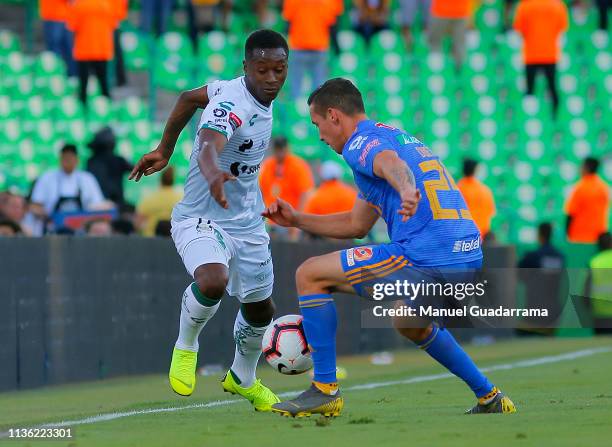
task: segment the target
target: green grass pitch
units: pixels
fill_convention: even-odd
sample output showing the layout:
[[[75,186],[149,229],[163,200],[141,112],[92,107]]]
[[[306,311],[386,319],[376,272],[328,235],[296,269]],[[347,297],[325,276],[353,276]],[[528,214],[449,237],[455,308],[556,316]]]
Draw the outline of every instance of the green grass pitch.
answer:
[[[447,378],[345,392],[345,410],[341,417],[331,420],[320,418],[288,419],[275,414],[255,413],[247,402],[138,415],[73,426],[74,436],[71,440],[53,441],[0,439],[0,446],[133,446],[141,447],[174,446],[337,446],[454,446],[594,446],[609,445],[612,434],[612,352],[608,351],[569,360],[516,368],[498,369],[488,374],[514,401],[518,408],[518,414],[469,416],[462,413],[475,402],[469,390],[459,379]],[[0,433],[12,427],[34,427],[42,423],[84,419],[89,416],[154,408],[181,407],[221,400],[234,400],[233,396],[223,393],[216,377],[200,377],[196,391],[191,398],[181,398],[170,391],[165,375],[150,375],[0,394]],[[577,339],[513,340],[486,346],[467,346],[467,350],[481,367],[508,364],[592,348],[612,347],[612,338]],[[348,377],[341,382],[343,387],[421,377],[445,372],[424,353],[416,349],[397,353],[393,365],[372,366],[367,356],[343,358],[338,362],[348,370]],[[263,364],[258,375],[278,392],[303,390],[308,384],[308,376],[282,376]]]

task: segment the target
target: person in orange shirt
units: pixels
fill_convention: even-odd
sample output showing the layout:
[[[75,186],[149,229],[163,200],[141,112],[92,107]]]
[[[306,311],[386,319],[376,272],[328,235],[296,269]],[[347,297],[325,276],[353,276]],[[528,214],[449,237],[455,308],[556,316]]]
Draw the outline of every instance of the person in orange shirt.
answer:
[[[39,0],[39,15],[43,23],[43,32],[47,50],[55,53],[63,59],[66,65],[68,76],[76,76],[77,70],[75,62],[72,56],[73,40],[72,34],[66,27],[67,12],[69,3],[68,0]]]
[[[342,169],[338,163],[331,161],[326,161],[321,166],[320,174],[321,180],[321,184],[307,200],[303,210],[306,213],[322,215],[350,211],[354,206],[357,196],[356,190],[340,180],[342,173]]]
[[[262,194],[266,207],[270,205],[275,199],[279,197],[288,202],[297,209],[301,209],[305,201],[305,196],[314,186],[314,182],[312,172],[310,167],[306,161],[290,152],[289,146],[286,137],[280,136],[273,139],[272,143],[273,155],[264,160],[261,169],[259,179]]]
[[[465,159],[463,165],[463,173],[464,177],[460,179],[457,185],[463,196],[470,212],[481,234],[482,240],[489,233],[491,225],[491,220],[494,216],[496,212],[494,197],[490,189],[475,177],[477,162],[471,159]]]
[[[343,3],[339,0],[284,0],[283,5],[282,15],[289,25],[289,44],[291,52],[290,93],[293,99],[300,97],[303,93],[302,86],[304,74],[309,73],[312,79],[312,89],[322,84],[327,78],[328,51],[330,44],[330,30],[343,10]]]
[[[547,80],[549,90],[553,103],[553,115],[555,116],[558,109],[559,99],[556,84],[556,64],[559,58],[559,39],[562,33],[568,29],[568,12],[563,0],[521,0],[516,10],[513,28],[523,36],[523,57],[525,65],[527,85],[526,94],[533,95],[536,75],[539,71],[543,72]]]
[[[567,215],[566,230],[569,242],[577,243],[595,243],[599,235],[607,231],[610,205],[609,185],[596,174],[600,163],[597,159],[589,157],[584,160],[582,167],[582,178],[574,187],[570,194],[565,206],[565,211]]]
[[[429,43],[430,47],[433,52],[441,52],[442,40],[445,36],[451,37],[452,47],[452,53],[456,69],[460,69],[465,58],[466,48],[466,32],[469,24],[471,7],[470,0],[432,0],[431,15],[429,27]]]
[[[75,0],[68,9],[67,27],[74,32],[75,42],[73,52],[74,58],[77,62],[80,84],[80,98],[84,105],[87,101],[87,86],[90,70],[93,70],[99,82],[103,95],[110,98],[107,71],[107,65],[114,55],[113,35],[121,16],[113,0]]]

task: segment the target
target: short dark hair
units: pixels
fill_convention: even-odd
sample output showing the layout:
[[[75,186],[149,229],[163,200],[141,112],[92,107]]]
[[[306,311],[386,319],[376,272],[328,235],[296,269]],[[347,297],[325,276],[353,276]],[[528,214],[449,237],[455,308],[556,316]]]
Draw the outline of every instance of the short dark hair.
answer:
[[[612,236],[609,232],[605,232],[601,234],[598,237],[597,243],[599,251],[602,251],[612,249]]]
[[[463,175],[466,177],[470,177],[475,175],[476,170],[478,163],[476,160],[470,158],[466,158],[463,162]]]
[[[592,174],[596,173],[599,167],[599,160],[595,158],[591,157],[587,157],[584,161],[583,164],[585,168],[588,172]]]
[[[288,142],[287,138],[283,135],[275,136],[272,140],[272,145],[273,149],[284,149],[288,147]]]
[[[365,109],[363,99],[361,94],[357,87],[349,80],[342,78],[334,78],[327,81],[315,89],[310,95],[307,102],[309,106],[314,104],[318,113],[322,115],[330,108],[335,108],[348,115],[354,115],[360,113],[365,113]]]
[[[271,49],[280,48],[284,49],[288,57],[289,54],[289,48],[286,39],[278,32],[268,29],[260,29],[251,33],[246,40],[245,45],[245,59],[250,59],[254,50],[257,49]]]
[[[552,235],[553,228],[551,223],[549,222],[542,222],[538,227],[538,234],[542,241],[546,243],[550,242]]]
[[[64,144],[60,151],[61,155],[63,155],[67,153],[71,153],[75,155],[78,155],[78,153],[76,145],[69,143],[65,144]]]

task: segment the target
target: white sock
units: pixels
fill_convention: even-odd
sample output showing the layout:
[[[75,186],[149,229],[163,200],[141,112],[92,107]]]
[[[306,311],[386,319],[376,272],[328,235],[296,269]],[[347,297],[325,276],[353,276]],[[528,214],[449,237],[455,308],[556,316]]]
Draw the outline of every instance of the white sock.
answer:
[[[197,352],[199,348],[198,338],[202,329],[219,308],[220,300],[213,304],[213,300],[209,300],[212,306],[204,306],[195,298],[193,287],[198,287],[193,283],[188,286],[183,295],[181,308],[179,336],[175,344],[175,348]],[[200,293],[197,289],[195,293]]]
[[[268,325],[261,327],[255,327],[250,325],[244,318],[240,309],[235,320],[234,331],[234,340],[236,345],[234,361],[231,367],[231,371],[237,376],[240,381],[240,386],[244,388],[250,387],[254,382],[256,369],[261,352],[261,345],[263,336]]]

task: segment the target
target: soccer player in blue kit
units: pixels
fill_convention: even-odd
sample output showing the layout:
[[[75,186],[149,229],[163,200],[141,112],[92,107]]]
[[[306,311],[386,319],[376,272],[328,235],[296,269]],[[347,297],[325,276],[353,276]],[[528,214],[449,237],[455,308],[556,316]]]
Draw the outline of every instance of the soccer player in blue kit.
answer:
[[[337,322],[335,305],[331,293],[340,292],[368,296],[371,284],[392,282],[400,275],[415,282],[425,280],[447,283],[446,268],[473,274],[483,265],[479,232],[456,185],[437,156],[433,155],[420,141],[401,130],[367,119],[361,93],[349,80],[337,78],[329,80],[315,90],[308,99],[311,120],[319,130],[320,138],[344,158],[351,168],[360,193],[354,208],[349,212],[326,215],[314,215],[297,212],[286,202],[279,199],[264,211],[263,215],[281,225],[296,227],[310,233],[333,238],[364,238],[380,216],[386,222],[391,243],[356,247],[308,259],[296,271],[296,283],[304,329],[311,349],[314,366],[314,379],[311,387],[294,399],[272,405],[272,411],[288,416],[304,416],[317,413],[327,416],[339,416],[344,404],[337,382],[335,341]],[[396,317],[393,324],[401,334],[411,340],[470,387],[477,399],[477,404],[466,413],[514,413],[516,409],[512,401],[485,377],[447,329],[429,321],[425,325],[406,324],[405,317]]]

